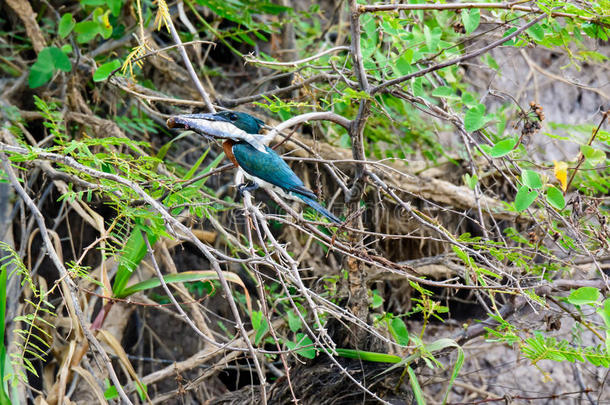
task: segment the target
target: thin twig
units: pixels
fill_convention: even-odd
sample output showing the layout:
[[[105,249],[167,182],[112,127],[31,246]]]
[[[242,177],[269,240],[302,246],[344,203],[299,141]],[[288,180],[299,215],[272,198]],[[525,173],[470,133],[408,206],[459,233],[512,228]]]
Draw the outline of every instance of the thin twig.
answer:
[[[365,5],[360,6],[359,13],[386,11],[411,10],[421,10],[425,11],[444,10],[475,9],[508,9],[512,11],[522,11],[540,14],[540,13],[547,14],[547,12],[538,8],[519,5],[523,1],[519,0],[514,2],[504,3],[455,3],[411,4],[387,4]],[[574,14],[559,12],[551,12],[549,16],[556,17],[562,17],[578,19],[589,21],[597,19],[597,16],[591,17],[586,17]]]
[[[126,404],[132,404],[122,387],[110,359],[100,343],[91,332],[81,308],[77,295],[77,289],[75,283],[70,277],[51,241],[49,235],[44,219],[40,211],[34,202],[25,191],[19,182],[12,169],[11,164],[4,152],[0,150],[0,159],[4,170],[11,184],[29,209],[37,222],[47,252],[59,273],[61,282],[68,287],[72,307],[79,322],[80,327],[88,341],[96,350],[99,353],[113,383],[122,401]]]
[[[371,93],[375,94],[387,87],[390,86],[401,83],[412,78],[420,77],[427,74],[465,61],[471,59],[488,52],[493,49],[516,37],[529,28],[548,17],[548,14],[542,14],[505,37],[493,42],[488,45],[477,50],[461,56],[429,67],[410,74],[386,81],[371,89]]]
[[[187,70],[198,92],[199,92],[203,99],[209,112],[215,114],[216,110],[209,97],[207,93],[199,79],[191,63],[187,53],[184,46],[180,46],[179,51],[182,57]],[[182,42],[179,36],[171,18],[168,18],[167,20],[171,35],[175,43],[181,45]]]
[[[299,60],[285,62],[267,61],[254,58],[249,55],[245,56],[246,63],[256,63],[261,65],[272,66],[282,66],[297,67],[297,66],[317,59],[327,54],[343,50],[349,51],[351,47],[345,46],[338,46],[323,51],[317,54],[310,57]]]
[[[587,144],[589,147],[593,143],[599,131],[610,113],[610,109],[602,113],[602,118],[599,124],[591,136]],[[580,153],[578,162],[576,166],[573,170],[569,180],[565,188],[566,192],[570,187],[576,174],[582,164],[584,163],[585,159],[584,154]]]

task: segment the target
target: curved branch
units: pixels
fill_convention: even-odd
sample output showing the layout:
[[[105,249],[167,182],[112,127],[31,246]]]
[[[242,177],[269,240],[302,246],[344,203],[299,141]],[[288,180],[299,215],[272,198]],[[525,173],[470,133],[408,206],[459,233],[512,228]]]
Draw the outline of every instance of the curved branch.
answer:
[[[297,67],[298,65],[306,63],[317,59],[325,55],[338,51],[345,50],[349,51],[351,47],[345,46],[338,46],[323,51],[317,54],[310,57],[299,60],[293,61],[284,62],[268,61],[261,60],[253,58],[248,55],[245,58],[247,63],[257,63],[262,65],[271,66],[282,66]]]
[[[267,134],[262,138],[263,142],[267,144],[273,140],[280,132],[299,124],[310,121],[330,121],[343,127],[349,131],[351,123],[351,121],[342,116],[332,112],[312,112],[295,116],[287,120],[282,122],[276,126]]]

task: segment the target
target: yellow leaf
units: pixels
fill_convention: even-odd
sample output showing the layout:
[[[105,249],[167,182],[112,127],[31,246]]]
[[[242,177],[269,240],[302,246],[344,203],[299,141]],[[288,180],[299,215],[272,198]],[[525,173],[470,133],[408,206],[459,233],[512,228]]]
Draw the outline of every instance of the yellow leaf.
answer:
[[[157,27],[157,30],[160,30],[163,24],[167,29],[170,33],[169,23],[170,25],[171,18],[167,4],[164,0],[155,0],[158,8],[154,23]]]
[[[567,186],[567,172],[568,166],[566,162],[560,161],[559,162],[554,160],[554,174],[558,181],[560,182],[562,191],[566,192]]]

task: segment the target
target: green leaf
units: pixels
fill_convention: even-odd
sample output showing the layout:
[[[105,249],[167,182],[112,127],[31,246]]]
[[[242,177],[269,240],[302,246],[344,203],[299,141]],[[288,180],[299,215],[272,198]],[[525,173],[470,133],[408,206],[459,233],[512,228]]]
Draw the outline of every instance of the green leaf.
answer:
[[[253,329],[257,332],[255,338],[255,344],[258,345],[269,330],[269,326],[267,320],[263,315],[262,311],[252,311],[251,316],[252,325]]]
[[[466,113],[464,118],[465,128],[468,132],[472,132],[480,129],[486,124],[487,120],[485,116],[485,105],[479,104],[474,107],[469,109]]]
[[[98,32],[104,39],[108,39],[112,34],[112,26],[110,23],[109,18],[110,10],[106,10],[104,13],[104,9],[100,7],[94,10],[93,17],[93,21],[97,22],[98,28]]]
[[[97,22],[93,21],[84,21],[76,24],[74,28],[74,32],[78,34],[77,38],[77,42],[82,43],[88,42],[92,41],[99,32],[99,26]]]
[[[515,200],[515,208],[519,211],[523,211],[529,207],[534,201],[538,195],[538,192],[534,190],[531,190],[528,186],[524,185],[518,190]]]
[[[113,16],[118,17],[120,13],[122,6],[122,0],[106,0],[106,4],[107,4]]]
[[[456,362],[454,366],[444,398],[442,404],[446,404],[450,392],[455,380],[459,374],[462,367],[465,359],[465,355],[463,349],[459,346],[457,346],[457,355]]]
[[[536,41],[541,41],[544,39],[545,31],[544,33],[544,28],[539,24],[535,24],[527,30],[527,33]]]
[[[512,46],[516,45],[517,41],[518,38],[516,37],[506,41],[501,45],[506,46]],[[504,33],[503,37],[506,37],[517,31],[517,27],[513,27],[509,29]]]
[[[269,2],[270,3],[264,3],[260,4],[260,10],[265,13],[268,14],[272,14],[276,15],[281,13],[284,12],[289,12],[293,10],[290,7],[273,4]]]
[[[45,84],[50,80],[57,69],[67,72],[71,71],[72,66],[70,61],[66,54],[60,49],[56,47],[46,47],[40,51],[36,62],[32,65],[28,79],[28,81],[30,88],[34,88],[39,87]]]
[[[530,170],[524,170],[522,173],[521,178],[522,182],[527,186],[533,189],[538,189],[542,187],[542,181],[539,174],[537,172]]]
[[[105,390],[104,395],[105,399],[109,399],[107,400],[118,398],[118,392],[117,388],[113,385],[109,385],[107,389]]]
[[[606,153],[602,150],[594,148],[588,145],[581,145],[581,151],[583,155],[591,164],[596,165],[605,162],[606,158]]]
[[[389,330],[395,340],[398,344],[406,346],[409,342],[409,335],[405,322],[400,318],[393,318],[389,324]]]
[[[598,302],[600,295],[600,290],[594,287],[582,287],[571,291],[567,299],[571,304],[579,306],[586,305],[590,305],[594,304]]]
[[[113,283],[112,290],[115,297],[121,298],[130,294],[125,294],[126,286],[135,269],[147,253],[147,248],[141,232],[146,228],[138,224],[133,228],[120,256],[117,271]],[[152,247],[160,236],[151,231],[147,231],[147,237]],[[132,285],[129,289],[133,289]]]
[[[490,152],[490,156],[494,158],[498,158],[506,155],[510,153],[514,149],[518,142],[518,138],[514,137],[515,138],[508,138],[503,140],[499,142],[494,145]]]
[[[461,18],[466,32],[466,34],[470,34],[479,26],[480,20],[480,11],[477,7],[469,10],[463,10],[461,14]]]
[[[373,292],[373,296],[372,300],[371,305],[372,308],[376,308],[380,307],[383,303],[383,298],[379,295],[377,290],[374,290]]]
[[[407,365],[407,371],[409,378],[413,394],[416,400],[418,405],[425,405],[426,403],[424,397],[423,392],[419,383],[417,380],[417,376],[411,367]]]
[[[413,78],[411,84],[413,95],[417,97],[423,97],[425,94],[423,90],[423,79],[422,77]]]
[[[288,323],[289,327],[292,332],[296,332],[300,330],[302,326],[302,322],[299,316],[295,313],[293,309],[289,309],[286,313],[288,319]]]
[[[58,27],[58,35],[62,38],[66,38],[70,33],[74,27],[76,23],[71,13],[65,13],[60,20]]]
[[[476,174],[473,176],[469,175],[471,174],[466,173],[463,177],[464,183],[472,190],[474,190],[478,182],[478,177]]]
[[[449,99],[459,100],[461,98],[460,96],[456,94],[455,90],[450,87],[446,86],[440,86],[433,90],[432,95],[432,96],[437,97],[441,97]]]
[[[413,69],[411,65],[414,50],[408,48],[403,55],[397,60],[394,68],[395,72],[401,75],[406,75],[411,73]]]
[[[202,154],[199,158],[197,162],[192,166],[184,177],[185,178],[182,179],[187,180],[191,179],[205,159],[207,155],[210,151],[212,149],[208,148]]]
[[[563,194],[560,190],[553,186],[549,186],[547,190],[546,198],[550,205],[559,210],[562,210],[565,206],[565,200]]]
[[[442,33],[441,27],[436,27],[431,30],[426,24],[424,27],[424,38],[429,52],[435,52],[438,48],[439,43]]]
[[[48,49],[50,53],[53,60],[54,67],[59,70],[66,72],[71,72],[72,66],[70,60],[66,54],[60,49],[56,47],[49,47]]]
[[[4,382],[5,377],[11,372],[5,368],[6,355],[7,349],[4,343],[5,341],[5,332],[7,292],[7,278],[10,267],[5,264],[0,267],[0,342],[0,381]],[[0,383],[0,404],[10,404],[11,403],[7,394],[4,388],[4,383]],[[4,245],[0,243],[0,252],[2,252],[6,249]],[[4,258],[0,258],[0,262],[5,260]]]
[[[606,298],[608,299],[605,299],[600,308],[598,308],[597,313],[601,315],[606,327],[606,329],[610,330],[610,298]]]
[[[387,363],[391,363],[395,364],[401,362],[402,360],[399,356],[382,353],[363,351],[351,349],[337,348],[335,350],[338,356],[346,358],[356,359],[373,362]]]
[[[489,52],[486,56],[486,62],[491,68],[495,70],[499,70],[500,67],[499,66],[495,59],[492,57],[490,53]]]
[[[147,386],[142,384],[138,381],[136,380],[135,388],[142,402],[145,402],[147,398]]]
[[[187,282],[204,281],[217,280],[218,276],[216,272],[212,270],[205,271],[188,271],[164,275],[163,278],[166,284],[181,283]],[[115,294],[115,297],[120,298],[124,298],[139,292],[156,288],[161,286],[161,281],[155,277],[131,285],[123,290],[121,293]],[[239,276],[235,275],[235,273],[223,272],[228,281],[230,281],[242,285],[241,279],[238,280]]]
[[[607,298],[597,310],[597,312],[602,318],[604,322],[606,331],[606,352],[610,354],[610,298]]]
[[[112,72],[121,67],[121,62],[118,60],[113,60],[102,65],[94,72],[93,77],[93,81],[98,82],[106,80]]]
[[[467,107],[472,108],[479,106],[480,103],[478,101],[474,96],[472,93],[467,92],[463,92],[461,99],[462,101]]]
[[[592,38],[599,38],[605,41],[609,38],[608,37],[605,31],[605,28],[598,24],[590,22],[586,22],[582,24],[582,28],[585,33]]]
[[[298,333],[296,337],[297,337],[297,342],[287,341],[285,343],[287,347],[291,350],[295,350],[296,348],[296,353],[306,358],[311,359],[315,358],[316,354],[316,350],[310,338],[302,333]],[[298,349],[305,346],[309,346],[302,349]]]
[[[373,40],[376,45],[377,34],[376,29],[377,31],[377,25],[373,16],[367,13],[361,16],[361,26],[365,34],[369,40]]]
[[[45,84],[52,78],[54,70],[51,63],[46,64],[37,62],[32,65],[29,75],[28,79],[28,83],[30,88],[36,88],[41,86]],[[40,59],[40,53],[39,55],[39,61]]]
[[[256,44],[247,34],[243,33],[239,32],[241,33],[237,33],[237,36],[249,45],[254,46],[252,47],[256,46]]]

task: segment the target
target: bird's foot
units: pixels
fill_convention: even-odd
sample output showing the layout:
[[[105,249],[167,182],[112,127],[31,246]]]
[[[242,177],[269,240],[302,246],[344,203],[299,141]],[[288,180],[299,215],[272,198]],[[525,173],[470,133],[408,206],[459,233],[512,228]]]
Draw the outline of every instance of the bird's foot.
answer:
[[[250,192],[255,190],[259,188],[259,184],[255,182],[247,182],[241,184],[237,186],[237,190],[239,198],[243,197],[243,193],[246,192]]]

